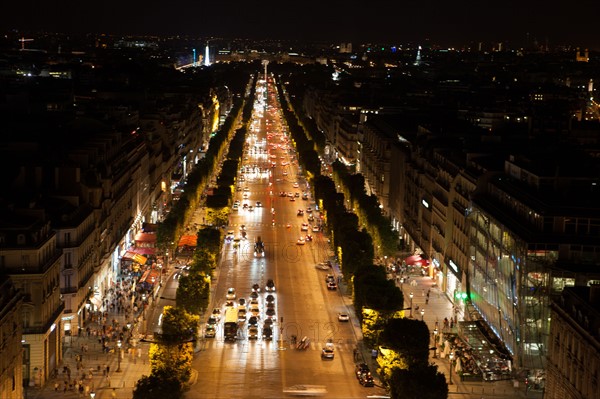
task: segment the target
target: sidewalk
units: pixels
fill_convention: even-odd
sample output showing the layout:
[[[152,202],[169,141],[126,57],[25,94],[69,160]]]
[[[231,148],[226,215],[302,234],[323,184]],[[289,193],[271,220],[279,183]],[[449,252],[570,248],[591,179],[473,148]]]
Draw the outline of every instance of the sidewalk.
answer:
[[[453,313],[453,306],[446,294],[437,287],[429,277],[411,276],[412,284],[395,282],[403,292],[405,300],[405,307],[410,307],[410,293],[413,293],[412,305],[413,309],[413,319],[422,319],[428,326],[429,330],[433,332],[437,325],[438,331],[457,332],[457,328],[443,330],[443,318],[450,318]],[[487,399],[496,398],[542,398],[542,392],[530,391],[526,393],[524,383],[515,388],[513,380],[505,380],[489,382],[477,381],[461,381],[454,369],[450,377],[450,364],[448,358],[441,358],[438,353],[434,356],[434,351],[430,351],[430,362],[438,366],[438,371],[445,374],[448,382],[452,379],[452,384],[449,384],[449,398],[469,398],[478,399],[483,398]],[[420,312],[421,308],[425,310],[422,317]],[[459,313],[458,320],[463,319]],[[429,300],[426,299],[429,290]],[[419,311],[414,310],[418,305]],[[430,345],[433,347],[433,338]]]
[[[58,367],[58,376],[49,379],[45,386],[38,388],[29,387],[25,395],[26,399],[83,398],[90,398],[90,393],[95,392],[95,399],[131,399],[134,386],[141,376],[150,374],[150,369],[148,352],[150,344],[134,340],[130,349],[124,341],[121,348],[121,360],[119,365],[118,356],[119,350],[114,340],[108,344],[111,349],[108,353],[104,352],[98,337],[93,335],[88,336],[85,330],[81,330],[81,336],[65,337],[63,346],[64,356],[63,364]],[[108,320],[115,320],[119,326],[126,326],[125,312],[108,311]],[[143,328],[144,319],[140,317],[139,325],[132,326],[133,338],[138,335],[137,331]],[[86,325],[93,329],[101,329],[101,325],[96,322],[90,322]],[[76,383],[81,383],[84,387],[82,394],[74,388]],[[78,356],[81,361],[78,369]],[[65,367],[69,368],[69,374],[67,374]],[[65,391],[65,381],[68,385]]]

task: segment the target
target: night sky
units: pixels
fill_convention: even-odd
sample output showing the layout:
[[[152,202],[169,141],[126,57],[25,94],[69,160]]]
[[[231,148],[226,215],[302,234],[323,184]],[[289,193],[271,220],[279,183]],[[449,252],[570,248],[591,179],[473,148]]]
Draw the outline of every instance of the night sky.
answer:
[[[439,0],[372,0],[363,2],[334,0],[268,1],[259,2],[237,0],[208,2],[204,0],[107,0],[93,1],[55,0],[20,2],[9,0],[0,9],[0,30],[16,29],[22,31],[88,32],[114,34],[181,34],[197,36],[234,37],[253,39],[292,39],[329,42],[375,42],[395,44],[426,41],[445,46],[457,46],[480,41],[486,43],[504,41],[512,48],[524,46],[528,37],[551,47],[563,44],[600,50],[600,0],[559,1],[555,0],[459,0],[455,1]]]

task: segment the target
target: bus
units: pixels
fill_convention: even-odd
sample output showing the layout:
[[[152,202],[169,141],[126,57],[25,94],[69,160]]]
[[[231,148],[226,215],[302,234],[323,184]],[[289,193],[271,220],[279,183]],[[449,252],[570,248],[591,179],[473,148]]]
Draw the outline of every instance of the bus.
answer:
[[[225,313],[224,326],[224,336],[225,340],[236,340],[237,335],[238,323],[238,315],[236,309],[232,308],[228,308]]]

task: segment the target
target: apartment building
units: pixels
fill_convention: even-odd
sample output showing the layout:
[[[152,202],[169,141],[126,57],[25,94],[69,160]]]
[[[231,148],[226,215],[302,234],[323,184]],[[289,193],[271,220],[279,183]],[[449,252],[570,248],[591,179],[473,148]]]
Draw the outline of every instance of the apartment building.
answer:
[[[3,212],[0,233],[2,272],[10,278],[14,287],[22,296],[19,318],[22,330],[21,343],[17,350],[23,349],[23,379],[31,386],[39,386],[45,383],[53,369],[62,362],[62,348],[61,335],[64,304],[61,299],[60,284],[60,274],[63,255],[57,244],[56,234],[43,207],[34,202],[29,202],[25,208],[15,204],[9,212]],[[5,348],[1,357],[13,355],[14,348]],[[4,307],[3,312],[11,310]]]
[[[8,399],[23,399],[23,365],[24,361],[23,352],[23,347],[21,342],[22,334],[21,312],[22,302],[22,296],[16,289],[7,275],[0,276],[0,385],[0,397]]]
[[[564,289],[561,296],[552,301],[550,315],[552,320],[548,348],[548,359],[545,396],[550,399],[595,399],[600,398],[599,384],[600,360],[600,286],[594,284],[588,287],[569,287]]]

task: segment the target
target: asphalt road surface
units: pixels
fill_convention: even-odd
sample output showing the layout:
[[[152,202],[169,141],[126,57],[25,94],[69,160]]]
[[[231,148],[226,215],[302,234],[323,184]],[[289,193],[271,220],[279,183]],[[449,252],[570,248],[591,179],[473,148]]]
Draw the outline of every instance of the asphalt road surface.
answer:
[[[298,163],[281,119],[279,104],[273,95],[275,87],[269,86],[268,108],[261,104],[255,113],[252,128],[248,133],[243,165],[249,167],[238,187],[235,198],[254,207],[252,211],[241,208],[232,214],[228,230],[233,230],[241,245],[235,250],[233,241],[224,244],[218,279],[212,302],[224,315],[227,289],[231,287],[236,289],[235,306],[241,297],[249,302],[253,284],[259,284],[259,338],[255,340],[248,339],[248,322],[240,322],[237,339],[233,341],[224,341],[222,320],[218,325],[216,337],[202,340],[202,349],[192,364],[198,373],[198,379],[186,396],[190,398],[279,398],[291,395],[283,391],[288,387],[305,384],[326,387],[327,393],[323,396],[334,398],[360,398],[384,393],[380,388],[366,388],[361,386],[355,377],[353,351],[356,345],[356,336],[351,323],[338,321],[337,314],[348,310],[338,290],[328,290],[324,279],[329,272],[316,269],[314,264],[324,261],[330,253],[324,233],[311,231],[313,226],[319,226],[319,216],[312,198],[302,199],[303,192],[310,192],[298,169]],[[273,279],[276,287],[272,340],[263,339],[262,330],[267,314],[265,285],[268,279]],[[334,348],[334,360],[321,360],[321,351],[329,340]],[[264,257],[254,255],[254,242],[260,236],[265,245]],[[293,334],[299,340],[305,336],[310,340],[307,348],[299,351],[293,343]],[[312,234],[313,240],[299,246],[298,239]],[[298,197],[280,196],[280,192],[298,193]],[[301,231],[302,222],[310,225],[309,231]],[[242,240],[240,227],[245,226],[246,238]],[[315,221],[308,222],[310,206]],[[304,215],[298,216],[298,209],[304,209]],[[256,207],[257,200],[262,203],[262,207]]]

